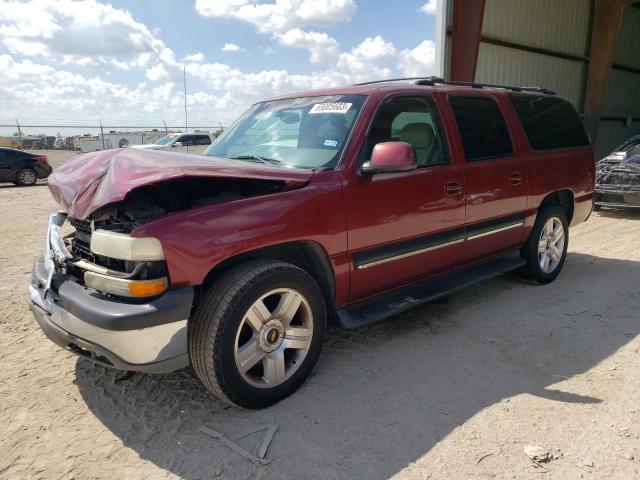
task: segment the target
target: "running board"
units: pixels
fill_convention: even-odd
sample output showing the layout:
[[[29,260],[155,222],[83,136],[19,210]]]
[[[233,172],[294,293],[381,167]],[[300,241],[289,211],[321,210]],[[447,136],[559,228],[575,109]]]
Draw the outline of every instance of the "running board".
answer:
[[[338,325],[346,329],[353,329],[391,317],[414,307],[428,302],[474,284],[514,270],[526,264],[517,251],[449,273],[444,274],[415,285],[337,310],[337,317]]]

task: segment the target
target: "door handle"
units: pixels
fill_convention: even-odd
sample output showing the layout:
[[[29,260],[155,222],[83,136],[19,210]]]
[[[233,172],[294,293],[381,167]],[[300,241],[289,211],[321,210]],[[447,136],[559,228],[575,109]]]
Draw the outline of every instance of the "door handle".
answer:
[[[519,172],[511,172],[510,175],[509,179],[509,183],[514,186],[519,185],[522,183],[522,174]]]
[[[459,195],[463,193],[463,188],[459,181],[455,180],[447,180],[445,183],[445,192],[447,196],[455,196]]]

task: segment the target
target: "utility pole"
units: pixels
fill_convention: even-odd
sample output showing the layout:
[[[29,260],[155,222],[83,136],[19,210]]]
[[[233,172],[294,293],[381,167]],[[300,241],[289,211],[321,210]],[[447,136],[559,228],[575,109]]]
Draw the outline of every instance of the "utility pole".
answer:
[[[101,136],[102,142],[102,150],[105,150],[105,144],[103,128],[101,120],[99,121],[100,123]]]
[[[165,121],[163,119],[163,123],[165,128],[165,133],[168,134],[168,129]]]
[[[24,147],[22,135],[20,125],[17,118],[15,118],[18,131],[19,141],[20,139],[20,145],[23,150],[24,148]]]
[[[187,103],[187,96],[186,75],[186,66],[183,66],[183,70],[184,90],[184,99],[185,119],[185,133],[189,132],[188,131],[188,124]]]

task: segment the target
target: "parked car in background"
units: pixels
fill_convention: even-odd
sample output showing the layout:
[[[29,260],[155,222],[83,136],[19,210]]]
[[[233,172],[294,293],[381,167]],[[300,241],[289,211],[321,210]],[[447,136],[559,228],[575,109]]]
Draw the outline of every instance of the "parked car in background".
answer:
[[[607,207],[618,208],[640,208],[640,135],[631,138],[615,149],[606,157],[597,162],[597,171],[595,193],[595,208]]]
[[[19,150],[8,148],[0,148],[0,182],[12,182],[17,185],[22,186],[27,186],[34,185],[38,179],[42,179],[47,177],[52,173],[52,169],[48,162],[48,158],[44,155],[33,154]]]
[[[149,151],[132,148],[85,154],[63,164],[49,180],[49,188],[62,209],[50,215],[45,256],[35,261],[29,292],[30,307],[47,337],[64,348],[100,364],[131,371],[166,372],[191,364],[205,388],[231,404],[251,408],[268,406],[294,392],[310,373],[319,355],[328,319],[347,329],[378,321],[471,284],[514,270],[540,284],[550,283],[559,275],[567,255],[569,228],[584,222],[592,212],[595,169],[593,152],[579,116],[569,102],[546,90],[448,83],[433,77],[410,83],[382,82],[287,95],[255,104],[201,156]],[[69,223],[76,232],[63,235],[60,226]],[[530,292],[544,302],[550,291]]]
[[[135,145],[130,147],[135,149],[167,150],[198,154],[202,154],[207,147],[212,143],[212,135],[205,133],[172,133],[159,138],[152,144]]]

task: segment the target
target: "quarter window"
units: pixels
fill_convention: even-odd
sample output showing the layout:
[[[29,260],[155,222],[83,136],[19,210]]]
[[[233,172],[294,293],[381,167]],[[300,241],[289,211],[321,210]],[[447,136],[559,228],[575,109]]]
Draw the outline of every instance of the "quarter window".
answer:
[[[440,128],[436,109],[431,99],[427,97],[395,97],[385,102],[381,107],[370,129],[363,151],[362,162],[369,161],[375,144],[392,141],[399,141],[411,144],[415,151],[418,166],[423,167],[448,163],[443,144],[444,140]]]
[[[535,150],[543,150],[584,146],[589,146],[589,140],[581,120],[573,106],[566,100],[550,96],[519,94],[510,94],[509,97],[523,126],[530,145]]]
[[[496,102],[491,98],[480,96],[452,96],[449,100],[455,116],[467,161],[476,161],[513,155],[513,148],[505,120]]]

